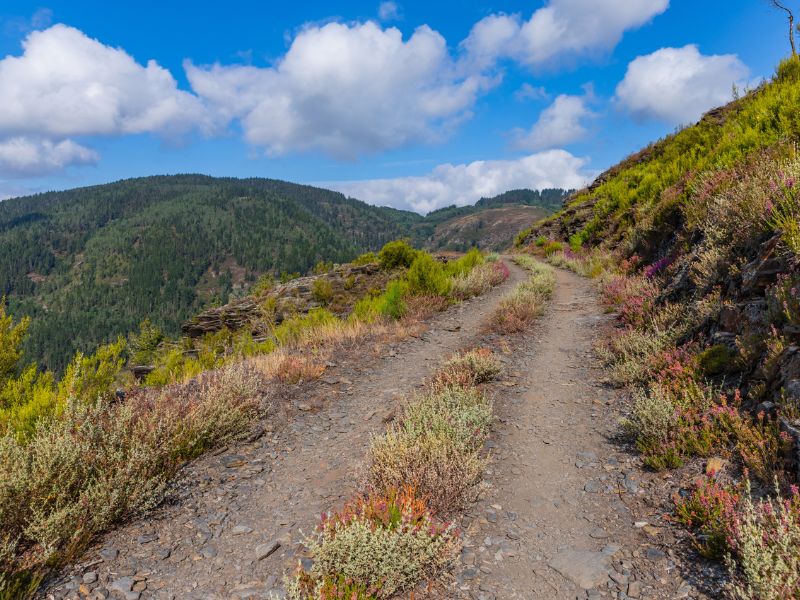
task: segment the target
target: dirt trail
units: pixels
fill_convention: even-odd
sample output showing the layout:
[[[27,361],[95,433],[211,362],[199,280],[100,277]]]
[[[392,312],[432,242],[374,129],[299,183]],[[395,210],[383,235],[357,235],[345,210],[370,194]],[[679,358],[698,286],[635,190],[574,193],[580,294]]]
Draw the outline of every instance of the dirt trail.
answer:
[[[444,592],[450,597],[490,599],[537,598],[660,598],[699,597],[681,578],[681,565],[658,526],[659,508],[647,505],[643,488],[656,486],[641,480],[637,459],[609,440],[616,428],[617,408],[609,408],[614,393],[601,386],[592,351],[593,340],[610,318],[602,313],[589,282],[561,271],[551,306],[532,332],[506,339],[483,333],[483,323],[504,294],[527,275],[512,264],[510,280],[489,293],[434,317],[424,335],[385,348],[378,359],[365,354],[340,358],[324,377],[291,401],[296,410],[287,425],[253,442],[195,462],[182,476],[177,499],[148,516],[110,534],[77,565],[48,587],[45,596],[72,598],[265,598],[282,587],[282,574],[297,557],[304,532],[311,532],[321,512],[338,506],[354,493],[371,434],[378,433],[401,398],[414,390],[451,353],[477,344],[494,346],[505,362],[506,376],[487,390],[495,399],[498,421],[488,445],[493,457],[483,498],[463,521],[466,545]],[[637,529],[635,521],[649,522]]]
[[[620,395],[602,384],[603,376],[592,349],[597,336],[609,333],[611,317],[603,313],[591,283],[569,272],[557,271],[557,285],[551,304],[536,330],[518,345],[516,366],[522,375],[517,394],[499,394],[496,401],[497,425],[493,438],[494,466],[486,481],[491,487],[467,519],[468,534],[453,595],[483,599],[670,598],[703,597],[681,577],[688,569],[663,520],[662,491],[651,495],[661,484],[658,477],[642,471],[637,457],[617,441]]]
[[[505,293],[526,277],[526,272],[509,262],[511,275],[505,283],[481,297],[460,304],[433,318],[425,334],[386,348],[380,358],[372,358],[366,348],[363,355],[343,358],[293,403],[299,409],[285,429],[215,457],[204,458],[193,464],[181,478],[182,497],[174,504],[107,535],[100,546],[86,556],[84,562],[47,590],[54,598],[70,597],[81,598],[80,585],[94,597],[110,590],[114,597],[141,598],[260,598],[281,587],[283,573],[304,536],[301,532],[312,532],[321,513],[339,505],[354,494],[371,435],[382,432],[385,419],[401,399],[416,388],[446,357],[481,340],[482,324]]]

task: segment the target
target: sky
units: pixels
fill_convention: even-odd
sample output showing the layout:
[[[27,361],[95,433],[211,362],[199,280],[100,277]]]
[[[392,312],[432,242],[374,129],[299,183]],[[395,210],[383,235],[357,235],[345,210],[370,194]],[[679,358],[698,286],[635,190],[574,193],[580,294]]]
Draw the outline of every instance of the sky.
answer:
[[[513,188],[578,187],[640,147],[697,120],[706,111],[771,76],[779,60],[789,52],[785,17],[762,0],[660,0],[420,1],[188,2],[49,1],[43,4],[6,0],[0,5],[0,199],[156,174],[191,173],[239,177],[267,177],[328,187],[371,203],[424,212],[452,204],[465,205]]]

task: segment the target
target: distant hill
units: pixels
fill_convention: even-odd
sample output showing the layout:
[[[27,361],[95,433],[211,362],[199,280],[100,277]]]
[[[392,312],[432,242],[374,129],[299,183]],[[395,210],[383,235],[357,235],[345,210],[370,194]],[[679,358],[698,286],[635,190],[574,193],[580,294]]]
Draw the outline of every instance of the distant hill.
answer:
[[[140,178],[62,192],[54,192],[0,202],[0,295],[7,295],[12,315],[33,317],[26,355],[53,369],[60,369],[76,350],[91,351],[97,344],[133,330],[146,316],[169,333],[178,333],[180,324],[212,302],[226,302],[233,289],[246,286],[265,271],[305,272],[320,260],[344,262],[367,250],[379,248],[389,240],[405,236],[422,217],[414,213],[372,206],[328,190],[265,179],[224,179],[195,175]]]
[[[491,250],[500,250],[511,246],[516,232],[533,222],[540,220],[561,209],[564,201],[572,191],[560,189],[545,189],[540,191],[527,189],[511,190],[491,198],[482,198],[474,205],[459,207],[453,205],[428,213],[423,221],[412,226],[416,236],[425,247],[434,250],[464,250],[474,246]]]
[[[332,191],[275,180],[219,178],[197,175],[179,175],[140,178],[60,192],[52,192],[0,202],[0,296],[6,296],[11,314],[18,318],[27,315],[33,318],[25,356],[53,370],[60,370],[76,351],[90,352],[98,345],[136,329],[145,317],[171,335],[177,335],[183,322],[206,307],[227,302],[233,294],[243,293],[262,273],[306,272],[320,261],[345,262],[366,251],[378,249],[389,240],[406,237],[416,244],[459,250],[474,244],[488,247],[484,240],[510,239],[521,225],[492,220],[508,230],[487,232],[483,226],[447,224],[448,220],[504,205],[550,203],[558,195],[551,191],[516,190],[491,199],[483,199],[474,207],[443,209],[425,217],[412,212],[373,206]],[[540,215],[529,211],[529,220]]]

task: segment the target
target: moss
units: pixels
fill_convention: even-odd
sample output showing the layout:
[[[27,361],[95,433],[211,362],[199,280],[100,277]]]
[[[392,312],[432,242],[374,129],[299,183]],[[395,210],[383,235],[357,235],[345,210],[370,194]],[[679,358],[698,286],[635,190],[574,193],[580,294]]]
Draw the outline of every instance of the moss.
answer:
[[[705,349],[699,356],[699,361],[700,367],[703,373],[708,376],[714,376],[729,372],[735,368],[735,362],[737,354],[727,346],[722,344],[718,344]]]

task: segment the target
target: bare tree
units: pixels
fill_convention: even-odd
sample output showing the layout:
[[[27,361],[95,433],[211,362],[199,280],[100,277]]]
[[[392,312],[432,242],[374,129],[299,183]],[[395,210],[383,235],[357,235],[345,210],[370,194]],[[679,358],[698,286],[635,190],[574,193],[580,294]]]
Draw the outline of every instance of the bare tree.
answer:
[[[770,4],[775,8],[783,11],[787,13],[789,26],[789,40],[791,48],[792,56],[797,56],[794,33],[794,16],[792,10],[785,5],[782,0],[781,1],[775,0],[769,0]]]

